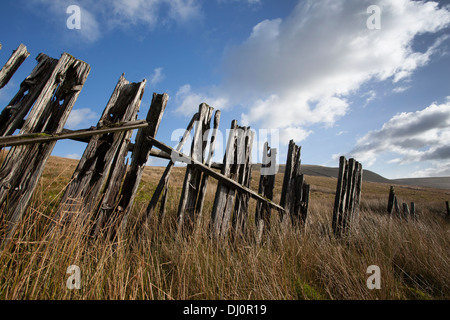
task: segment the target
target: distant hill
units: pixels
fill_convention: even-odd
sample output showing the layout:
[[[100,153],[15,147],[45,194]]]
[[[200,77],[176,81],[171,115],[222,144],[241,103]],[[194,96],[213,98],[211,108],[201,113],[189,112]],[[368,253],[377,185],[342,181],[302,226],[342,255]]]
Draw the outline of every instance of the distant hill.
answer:
[[[382,183],[398,185],[405,185],[425,187],[444,189],[450,189],[450,177],[422,178],[399,179],[395,179],[391,180],[384,177],[372,171],[363,168],[363,181],[366,181],[378,183]],[[337,178],[338,174],[339,168],[335,167],[327,167],[315,165],[301,165],[301,170],[303,174],[310,176],[317,176]],[[284,173],[285,169],[285,165],[279,165],[279,173]],[[261,166],[260,164],[255,164],[253,169],[259,170]]]
[[[450,189],[450,177],[433,177],[429,178],[417,178],[401,179],[397,179],[391,180],[392,182],[396,184],[407,185],[411,185],[425,187],[430,187],[442,189]]]

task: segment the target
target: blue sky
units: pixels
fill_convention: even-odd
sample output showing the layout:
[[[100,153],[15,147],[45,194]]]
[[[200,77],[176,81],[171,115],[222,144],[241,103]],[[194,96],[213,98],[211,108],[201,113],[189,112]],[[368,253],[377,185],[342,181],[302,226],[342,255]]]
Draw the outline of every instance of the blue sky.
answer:
[[[363,166],[388,178],[450,176],[450,6],[448,1],[374,0],[171,0],[120,0],[104,1],[82,0],[18,0],[0,2],[1,43],[0,64],[4,64],[14,49],[22,42],[26,45],[31,55],[0,94],[0,103],[6,106],[23,80],[35,66],[35,57],[41,52],[58,59],[64,51],[89,63],[92,70],[68,121],[66,127],[73,129],[87,128],[96,124],[121,74],[131,82],[148,81],[138,119],[145,119],[153,92],[168,92],[170,99],[158,135],[159,139],[175,147],[179,129],[184,129],[202,101],[222,111],[221,130],[224,136],[234,118],[241,124],[250,126],[256,131],[255,158],[258,162],[268,131],[270,144],[278,149],[278,163],[285,163],[288,141],[293,138],[302,148],[302,163],[337,166],[339,156],[355,157]],[[78,158],[83,152],[85,144],[69,141],[57,142],[53,155]],[[70,16],[66,11],[71,4],[81,8],[81,29],[67,29],[67,21]],[[379,20],[369,20],[377,17],[367,8],[373,5],[380,9]],[[221,159],[225,142],[222,138],[216,160]],[[368,20],[379,23],[379,28],[368,28]],[[165,163],[155,159],[151,164],[160,165]]]

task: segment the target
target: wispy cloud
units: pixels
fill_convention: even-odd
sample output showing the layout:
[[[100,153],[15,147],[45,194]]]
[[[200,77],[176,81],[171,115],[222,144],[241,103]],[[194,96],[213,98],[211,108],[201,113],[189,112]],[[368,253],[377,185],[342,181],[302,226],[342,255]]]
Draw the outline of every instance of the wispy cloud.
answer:
[[[213,94],[201,93],[197,92],[193,92],[190,85],[187,84],[180,87],[176,94],[175,98],[175,102],[178,106],[175,111],[175,113],[180,114],[187,116],[191,116],[193,114],[198,111],[198,107],[200,103],[206,103],[215,108],[222,110],[228,108],[228,100],[217,95]]]
[[[348,109],[347,97],[360,88],[362,84],[372,80],[397,82],[408,76],[419,67],[425,65],[441,41],[438,41],[424,53],[412,51],[412,43],[415,35],[439,30],[450,24],[450,13],[445,9],[439,9],[436,3],[401,0],[397,1],[376,1],[383,9],[383,22],[381,31],[367,30],[366,25],[366,8],[375,1],[330,1],[301,1],[290,16],[285,19],[266,20],[256,25],[245,43],[233,49],[227,59],[228,83],[230,88],[234,87],[241,92],[253,92],[260,97],[266,92],[266,97],[255,102],[243,116],[247,123],[256,123],[268,127],[298,127],[321,122],[331,125],[338,119],[346,114]],[[370,96],[369,100],[375,97],[374,91]]]
[[[87,127],[92,126],[95,121],[98,120],[99,116],[97,113],[92,110],[88,108],[83,108],[79,109],[74,109],[72,110],[66,123],[66,127],[69,129],[79,129],[83,127]]]
[[[160,25],[165,26],[171,24],[183,25],[201,16],[201,6],[198,0],[121,0],[105,1],[83,0],[74,1],[70,0],[30,0],[34,12],[41,13],[42,17],[55,25],[55,30],[65,31],[66,21],[69,17],[65,10],[71,5],[76,5],[80,7],[81,11],[81,29],[68,32],[64,32],[64,36],[78,37],[81,40],[87,42],[94,42],[98,40],[105,34],[117,28],[129,28],[139,26],[145,26],[147,31],[153,29]],[[50,13],[44,16],[43,12]]]
[[[154,69],[153,73],[147,78],[149,82],[149,84],[153,86],[161,82],[165,77],[165,76],[163,73],[163,68],[161,67]]]

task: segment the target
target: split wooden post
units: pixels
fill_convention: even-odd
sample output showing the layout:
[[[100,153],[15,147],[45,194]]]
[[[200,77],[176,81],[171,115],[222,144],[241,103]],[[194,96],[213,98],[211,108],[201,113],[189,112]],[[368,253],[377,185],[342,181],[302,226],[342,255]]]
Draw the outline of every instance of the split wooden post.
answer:
[[[134,148],[131,157],[131,165],[125,177],[119,198],[119,202],[117,207],[118,213],[117,223],[122,225],[122,229],[126,227],[128,219],[144,169],[153,146],[149,138],[154,138],[156,135],[158,130],[169,98],[167,94],[158,94],[154,93],[149,111],[146,118],[148,126],[138,131]]]
[[[190,164],[187,164],[186,172],[178,210],[178,229],[181,233],[186,227],[191,232],[195,222],[196,204],[201,184],[202,172]],[[199,120],[196,126],[191,147],[191,157],[198,162],[205,163],[205,151],[207,144],[207,134],[209,131],[213,108],[204,103],[199,106]]]
[[[27,46],[20,44],[18,48],[14,51],[9,59],[0,71],[0,89],[4,87],[9,81],[24,61],[27,59],[30,54],[27,50]]]
[[[394,205],[396,198],[394,188],[392,185],[390,188],[388,203],[387,212],[390,214],[388,215],[392,215],[394,209]]]
[[[293,220],[293,216],[295,201],[295,197],[296,187],[295,180],[300,174],[300,163],[301,147],[296,145],[293,140],[290,140],[285,170],[280,201],[280,205],[286,209],[290,214]]]
[[[289,147],[281,195],[280,205],[286,209],[290,216],[291,221],[294,226],[302,225],[303,226],[306,222],[310,189],[305,182],[304,175],[300,173],[300,165],[301,147],[296,145],[294,141],[290,140]],[[287,217],[283,217],[284,220]]]
[[[353,181],[352,183],[354,188],[353,195],[351,203],[350,212],[349,223],[353,226],[357,223],[359,216],[360,201],[361,197],[362,185],[363,171],[361,163],[355,161],[355,165]]]
[[[26,79],[22,81],[19,90],[0,115],[0,136],[8,136],[13,134],[18,128],[22,126],[25,117],[36,100],[38,98],[53,72],[59,60],[51,58],[44,54],[39,54],[37,58],[37,65]]]
[[[203,207],[206,194],[209,177],[207,174],[203,174],[197,201],[196,206],[196,213],[198,222],[200,225],[203,215]],[[206,161],[206,165],[211,168],[212,164],[212,160],[215,152],[215,147],[220,120],[221,114],[220,109],[215,112],[213,127],[213,131],[211,135],[210,145],[208,157]]]
[[[226,185],[219,181],[217,186],[213,208],[211,215],[210,226],[210,231],[213,238],[217,239],[224,236],[223,232],[228,229],[227,212],[231,212],[231,203],[233,199],[235,190],[230,188]],[[221,172],[222,175],[230,179],[234,178],[231,171],[235,156],[235,144],[238,126],[236,120],[233,120],[231,126],[231,130],[230,130],[223,162],[223,166]]]
[[[273,199],[273,191],[275,183],[275,176],[276,170],[272,170],[276,168],[276,161],[277,149],[273,149],[269,147],[268,143],[267,141],[264,145],[260,179],[259,184],[258,193],[270,201],[274,200]],[[270,231],[271,226],[270,224],[271,214],[271,210],[269,206],[265,202],[261,201],[257,201],[256,207],[255,218],[255,222],[257,230],[257,237],[256,242],[260,244],[264,232]]]
[[[347,161],[344,156],[340,157],[340,162],[334,208],[333,211],[333,215],[332,226],[334,234],[339,237],[348,232],[355,217],[359,209],[361,191],[362,181],[362,165],[353,159]]]
[[[347,190],[345,187],[347,178],[346,171],[347,161],[343,155],[340,158],[338,175],[337,188],[336,190],[334,206],[332,222],[332,228],[335,235],[341,235],[341,229],[340,223],[344,210],[344,206],[341,204],[345,203],[347,194],[346,195]]]
[[[121,149],[125,149],[124,140],[130,140],[132,131],[123,131],[119,132],[92,136],[81,158],[69,184],[66,189],[57,212],[55,220],[63,219],[63,221],[68,222],[70,217],[76,214],[81,223],[86,220],[87,216],[93,209],[99,196],[102,187],[107,179],[113,160],[117,165],[120,160],[117,158],[117,154]],[[129,83],[122,74],[109,100],[97,125],[97,128],[101,128],[102,126],[136,120],[146,83],[145,81],[138,83]],[[111,174],[117,167],[112,167]],[[124,151],[121,156],[125,156]]]
[[[237,142],[237,163],[236,163],[238,172],[237,175],[238,176],[237,181],[242,185],[248,188],[250,187],[252,170],[252,150],[254,138],[254,131],[250,130],[250,127],[242,127],[240,134],[240,138]],[[248,216],[248,209],[249,195],[244,193],[237,193],[235,202],[235,206],[232,221],[233,239],[236,239],[245,235],[245,229]]]
[[[86,63],[76,59],[65,52],[58,62],[21,129],[20,134],[41,133],[57,133],[61,132],[72,108],[76,101],[90,71],[90,66]],[[19,221],[26,209],[46,163],[52,151],[56,141],[15,147],[8,154],[0,170],[0,206],[8,221],[8,238],[12,236]]]

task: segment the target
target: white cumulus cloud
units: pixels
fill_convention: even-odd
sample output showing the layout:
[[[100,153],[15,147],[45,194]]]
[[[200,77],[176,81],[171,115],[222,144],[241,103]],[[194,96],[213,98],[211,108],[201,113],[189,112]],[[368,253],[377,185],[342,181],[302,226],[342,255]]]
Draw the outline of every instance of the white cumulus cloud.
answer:
[[[227,51],[223,68],[225,76],[222,95],[231,99],[227,92],[232,92],[236,104],[240,103],[245,106],[241,119],[244,123],[255,126],[270,128],[294,128],[308,132],[307,126],[318,124],[332,126],[337,120],[346,115],[349,109],[348,98],[364,84],[370,81],[390,81],[396,84],[407,78],[418,68],[427,64],[445,37],[439,39],[424,52],[413,51],[413,40],[418,35],[426,33],[434,33],[448,26],[450,22],[450,13],[446,7],[440,8],[436,2],[430,2],[403,0],[330,0],[312,1],[308,0],[299,2],[290,15],[284,19],[265,20],[255,25],[245,42],[232,48]],[[367,7],[376,4],[382,9],[382,19],[381,30],[369,30],[365,24],[368,18]],[[375,97],[375,92],[369,99]]]

